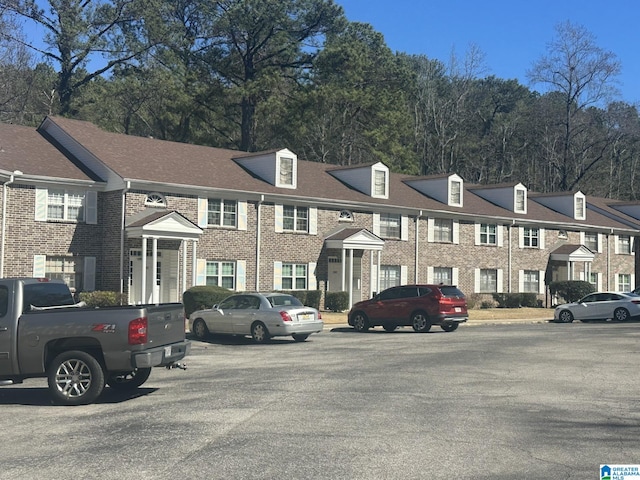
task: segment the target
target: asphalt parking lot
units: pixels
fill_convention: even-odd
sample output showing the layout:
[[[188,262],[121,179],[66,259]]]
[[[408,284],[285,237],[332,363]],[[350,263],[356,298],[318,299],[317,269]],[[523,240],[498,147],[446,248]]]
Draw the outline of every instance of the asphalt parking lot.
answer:
[[[338,325],[297,344],[285,337],[264,345],[253,344],[249,339],[217,338],[207,342],[194,341],[187,371],[157,369],[135,395],[119,395],[107,389],[97,404],[78,407],[51,406],[44,379],[27,380],[24,384],[0,388],[2,463],[0,479],[94,478],[99,479],[424,479],[428,478],[487,479],[598,478],[599,464],[638,464],[640,447],[640,375],[640,323],[604,323],[486,325],[447,333],[437,330],[420,335],[407,328],[389,334],[380,329],[363,334]]]

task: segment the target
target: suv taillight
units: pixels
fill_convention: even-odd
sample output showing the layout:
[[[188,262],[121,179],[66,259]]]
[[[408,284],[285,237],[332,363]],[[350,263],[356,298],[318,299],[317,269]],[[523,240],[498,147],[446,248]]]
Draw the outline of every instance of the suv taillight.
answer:
[[[147,331],[147,327],[148,323],[146,317],[142,317],[136,319],[129,322],[128,335],[128,343],[131,345],[139,345],[147,343],[148,338]]]

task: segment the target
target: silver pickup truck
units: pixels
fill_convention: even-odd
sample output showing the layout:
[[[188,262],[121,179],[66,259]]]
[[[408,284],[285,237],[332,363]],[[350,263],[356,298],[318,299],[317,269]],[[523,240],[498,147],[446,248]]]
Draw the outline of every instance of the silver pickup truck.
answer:
[[[46,377],[53,402],[66,405],[76,405],[92,403],[99,397],[106,385],[114,389],[125,390],[137,388],[147,380],[154,366],[186,368],[178,362],[189,353],[190,343],[185,338],[183,307],[180,303],[169,304],[97,308],[87,308],[75,302],[67,285],[59,280],[21,278],[17,279],[0,279],[0,385],[20,383],[27,378]]]

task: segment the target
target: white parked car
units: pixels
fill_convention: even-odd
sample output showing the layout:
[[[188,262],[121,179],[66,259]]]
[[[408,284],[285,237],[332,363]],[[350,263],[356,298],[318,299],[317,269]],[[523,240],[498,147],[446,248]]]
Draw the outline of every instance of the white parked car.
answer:
[[[587,322],[591,320],[602,320],[611,319],[622,322],[630,319],[634,317],[640,316],[640,295],[632,293],[610,292],[595,292],[587,295],[577,302],[559,305],[555,308],[554,315],[554,320],[565,323],[570,323],[575,319],[583,322]]]
[[[189,316],[189,328],[198,339],[204,339],[210,334],[251,335],[254,341],[260,343],[268,341],[271,337],[280,336],[292,336],[295,341],[301,342],[306,340],[310,334],[323,331],[323,324],[320,313],[314,308],[305,306],[294,296],[282,293],[241,293],[228,297],[218,304],[209,309],[195,311]]]

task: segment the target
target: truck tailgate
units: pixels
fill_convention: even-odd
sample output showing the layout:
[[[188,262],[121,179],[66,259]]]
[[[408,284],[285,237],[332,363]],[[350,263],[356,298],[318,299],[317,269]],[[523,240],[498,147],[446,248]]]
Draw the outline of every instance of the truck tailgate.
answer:
[[[185,337],[184,314],[182,303],[170,303],[172,304],[150,305],[143,306],[147,310],[148,333],[148,346],[160,346],[182,341]]]

